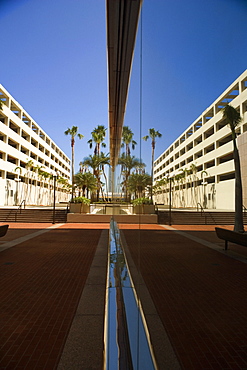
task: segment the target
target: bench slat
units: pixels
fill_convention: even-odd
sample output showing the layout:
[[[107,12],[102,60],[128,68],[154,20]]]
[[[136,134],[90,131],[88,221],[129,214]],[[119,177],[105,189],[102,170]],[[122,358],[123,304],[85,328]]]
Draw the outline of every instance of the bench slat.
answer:
[[[228,242],[230,242],[244,246],[246,246],[247,248],[247,233],[240,233],[230,230],[216,227],[215,230],[218,237],[219,238],[223,240],[225,240],[225,250],[227,250],[228,246]]]

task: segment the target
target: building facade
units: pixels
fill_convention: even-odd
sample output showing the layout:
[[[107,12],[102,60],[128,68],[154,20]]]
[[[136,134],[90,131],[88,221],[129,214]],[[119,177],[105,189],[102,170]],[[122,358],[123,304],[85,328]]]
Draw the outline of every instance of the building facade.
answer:
[[[234,210],[235,176],[233,154],[233,145],[230,127],[226,123],[223,118],[222,109],[228,103],[238,110],[239,110],[242,120],[237,129],[237,138],[240,155],[243,186],[243,203],[247,208],[247,103],[247,69],[193,122],[154,162],[154,176],[155,194],[154,199],[156,203],[160,203],[169,204],[170,200],[169,195],[171,193],[171,202],[173,207],[197,207]]]
[[[30,116],[23,108],[7,91],[1,84],[0,87],[0,97],[2,104],[2,110],[0,110],[0,205],[18,205],[25,200],[25,204],[40,205],[51,205],[54,198],[54,181],[56,185],[56,202],[67,201],[69,196],[68,192],[70,179],[70,160],[55,143]]]

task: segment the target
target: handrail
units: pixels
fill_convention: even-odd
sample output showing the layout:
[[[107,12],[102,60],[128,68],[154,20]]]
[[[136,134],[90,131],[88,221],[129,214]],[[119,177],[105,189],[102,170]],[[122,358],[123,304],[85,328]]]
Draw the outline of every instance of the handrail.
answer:
[[[201,213],[205,211],[204,210],[203,206],[199,203],[197,203],[197,213],[199,209],[200,206]]]
[[[242,208],[245,214],[246,210],[247,212],[247,207],[246,209],[245,205],[242,205]]]
[[[15,213],[15,223],[17,220],[17,214],[19,210],[20,212],[21,213],[22,208],[22,204],[24,204],[23,209],[25,209],[26,204],[26,200],[24,200],[26,199],[22,200]]]
[[[207,224],[207,216],[209,215],[215,224],[215,220],[210,212],[205,212],[205,210],[201,204],[199,203],[197,203],[197,213],[200,206],[201,216],[204,215],[205,220],[205,224]]]
[[[24,200],[26,199],[22,200],[17,210],[21,209],[20,210],[22,209],[22,204],[24,204],[24,208],[23,206],[24,210],[26,205],[26,200]]]

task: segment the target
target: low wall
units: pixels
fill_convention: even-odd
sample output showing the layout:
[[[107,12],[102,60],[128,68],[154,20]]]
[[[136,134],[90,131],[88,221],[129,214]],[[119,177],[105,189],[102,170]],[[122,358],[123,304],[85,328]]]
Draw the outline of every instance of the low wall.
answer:
[[[110,221],[112,217],[112,215],[108,215],[88,214],[68,213],[67,216],[67,223],[110,223]],[[156,214],[140,214],[136,215],[114,215],[114,219],[119,223],[140,224],[138,223],[147,224],[157,224],[158,220]]]

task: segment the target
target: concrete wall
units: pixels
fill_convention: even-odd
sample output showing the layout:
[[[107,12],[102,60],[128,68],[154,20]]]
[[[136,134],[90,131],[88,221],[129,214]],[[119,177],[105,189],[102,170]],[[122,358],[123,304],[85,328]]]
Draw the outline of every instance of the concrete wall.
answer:
[[[7,179],[0,179],[0,205],[11,206],[15,205],[19,205],[24,199],[27,206],[28,205],[39,205],[48,206],[53,204],[54,199],[54,195],[53,184],[51,184],[46,188],[42,186],[33,185],[25,183]],[[56,203],[63,202],[68,202],[70,195],[57,189],[56,192]]]

